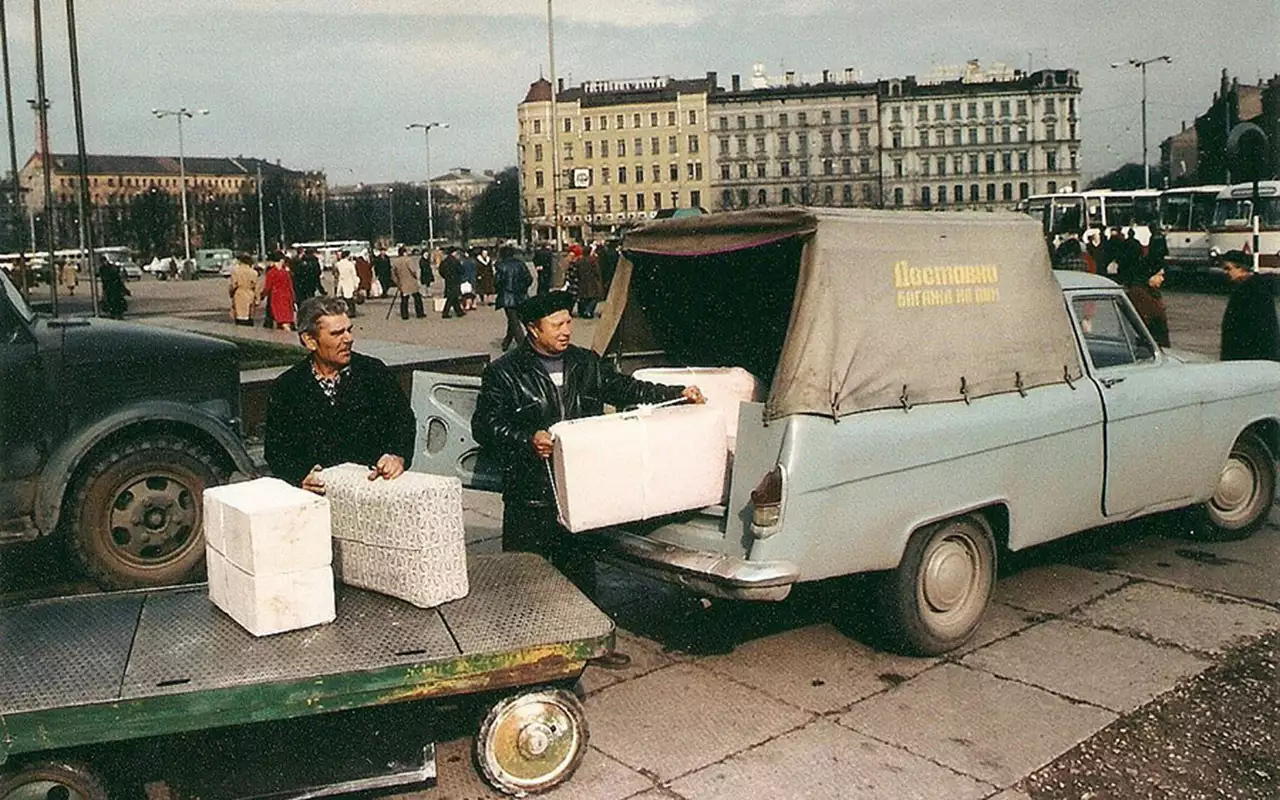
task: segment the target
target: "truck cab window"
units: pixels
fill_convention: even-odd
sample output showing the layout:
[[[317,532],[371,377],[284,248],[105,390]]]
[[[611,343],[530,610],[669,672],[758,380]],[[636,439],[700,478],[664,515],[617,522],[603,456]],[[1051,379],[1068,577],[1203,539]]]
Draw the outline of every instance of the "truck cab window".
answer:
[[[1155,347],[1141,327],[1135,323],[1127,306],[1114,297],[1076,298],[1072,303],[1072,308],[1081,329],[1086,346],[1095,369],[1103,369],[1137,363],[1153,361],[1155,357]]]

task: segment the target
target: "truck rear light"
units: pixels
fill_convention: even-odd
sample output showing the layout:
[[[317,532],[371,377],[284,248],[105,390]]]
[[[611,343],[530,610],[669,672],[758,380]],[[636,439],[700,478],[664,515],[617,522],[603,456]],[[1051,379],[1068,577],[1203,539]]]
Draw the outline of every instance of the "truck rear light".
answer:
[[[752,512],[752,522],[755,527],[765,528],[775,526],[779,522],[782,502],[784,477],[782,467],[778,465],[763,477],[755,489],[751,492]]]

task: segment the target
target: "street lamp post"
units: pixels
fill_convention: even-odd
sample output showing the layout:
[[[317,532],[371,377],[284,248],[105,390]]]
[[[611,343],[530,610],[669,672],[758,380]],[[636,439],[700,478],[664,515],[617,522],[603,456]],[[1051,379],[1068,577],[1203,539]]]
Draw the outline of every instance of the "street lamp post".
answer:
[[[176,110],[152,109],[152,113],[156,118],[175,117],[178,123],[180,179],[181,189],[181,205],[182,215],[185,259],[188,263],[191,259],[190,234],[185,167],[185,161],[183,123],[184,118],[193,118],[196,114],[203,115],[209,115],[208,109],[198,109],[193,112],[183,107]]]
[[[426,163],[426,180],[428,223],[428,252],[434,247],[434,223],[433,210],[434,202],[432,193],[431,176],[429,134],[431,129],[436,128],[448,129],[448,123],[431,122],[429,123],[413,123],[406,125],[406,130],[421,129],[424,134],[424,139]]]
[[[390,247],[395,248],[394,209],[394,187],[389,187],[388,191],[389,211],[389,229]]]
[[[1142,156],[1144,172],[1144,188],[1150,188],[1150,167],[1148,157],[1147,119],[1147,66],[1158,62],[1171,63],[1172,59],[1167,54],[1144,60],[1130,59],[1126,62],[1115,62],[1111,64],[1112,69],[1127,66],[1137,67],[1141,70],[1142,89],[1141,106]]]

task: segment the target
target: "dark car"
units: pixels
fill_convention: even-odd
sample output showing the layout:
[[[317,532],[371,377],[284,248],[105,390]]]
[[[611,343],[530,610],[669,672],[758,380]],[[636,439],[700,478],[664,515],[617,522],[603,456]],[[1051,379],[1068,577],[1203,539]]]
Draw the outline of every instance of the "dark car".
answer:
[[[239,433],[239,377],[236,346],[213,338],[103,319],[50,318],[34,313],[8,277],[0,274],[0,544],[55,534],[65,536],[70,550],[86,573],[106,589],[169,584],[198,576],[203,568],[202,492],[207,487],[225,482],[235,471],[250,473],[254,470]]]

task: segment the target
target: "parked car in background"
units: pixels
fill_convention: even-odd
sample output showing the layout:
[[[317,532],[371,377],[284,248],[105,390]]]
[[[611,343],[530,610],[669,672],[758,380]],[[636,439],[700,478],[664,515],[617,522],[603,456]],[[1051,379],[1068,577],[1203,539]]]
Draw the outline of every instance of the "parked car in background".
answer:
[[[217,274],[222,274],[224,265],[234,262],[234,254],[231,249],[223,248],[204,248],[196,250],[194,254],[195,268],[198,273]]]

